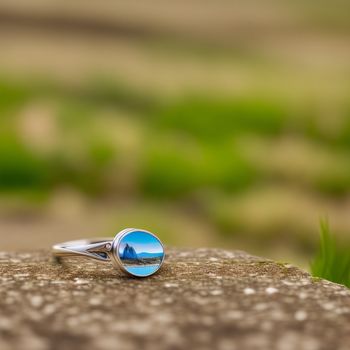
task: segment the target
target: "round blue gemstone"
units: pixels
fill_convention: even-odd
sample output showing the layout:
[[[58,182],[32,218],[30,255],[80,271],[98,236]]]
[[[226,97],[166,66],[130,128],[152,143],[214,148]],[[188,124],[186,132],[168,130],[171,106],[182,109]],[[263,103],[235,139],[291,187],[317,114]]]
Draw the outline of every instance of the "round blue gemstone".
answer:
[[[118,249],[118,254],[124,268],[133,275],[141,277],[149,276],[157,271],[160,267],[163,261],[164,255],[164,249],[158,238],[146,231],[136,230],[125,234],[121,240]]]

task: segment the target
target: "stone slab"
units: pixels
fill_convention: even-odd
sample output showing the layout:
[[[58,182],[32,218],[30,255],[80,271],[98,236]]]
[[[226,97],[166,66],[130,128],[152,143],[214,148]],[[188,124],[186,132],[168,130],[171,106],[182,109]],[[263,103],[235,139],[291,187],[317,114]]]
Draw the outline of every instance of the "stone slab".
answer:
[[[17,253],[0,252],[0,350],[91,349],[151,349],[198,349],[241,350],[248,349],[309,350],[350,349],[350,291],[345,287],[326,281],[312,278],[309,274],[295,267],[248,255],[244,252],[209,249],[183,250],[168,249],[166,262],[159,273],[146,279],[131,278],[117,271],[110,265],[82,259],[71,259],[62,266],[52,263],[49,251]]]

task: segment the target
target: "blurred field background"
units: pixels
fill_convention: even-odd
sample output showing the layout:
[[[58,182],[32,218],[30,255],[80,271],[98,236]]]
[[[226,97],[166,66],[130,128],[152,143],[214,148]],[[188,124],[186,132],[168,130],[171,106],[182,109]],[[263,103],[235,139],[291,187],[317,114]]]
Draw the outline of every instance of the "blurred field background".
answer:
[[[308,262],[317,242],[319,217],[328,217],[333,229],[345,243],[350,237],[350,2],[341,0],[329,1],[225,1],[110,1],[88,2],[80,0],[64,2],[34,0],[20,1],[1,0],[0,8],[0,249],[5,250],[46,248],[53,243],[76,238],[111,235],[125,227],[141,227],[155,232],[167,245],[235,248],[302,265]]]

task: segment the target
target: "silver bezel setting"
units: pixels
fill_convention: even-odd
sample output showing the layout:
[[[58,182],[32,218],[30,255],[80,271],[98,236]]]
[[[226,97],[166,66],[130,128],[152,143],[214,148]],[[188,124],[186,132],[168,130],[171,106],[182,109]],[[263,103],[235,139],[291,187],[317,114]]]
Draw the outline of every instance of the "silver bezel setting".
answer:
[[[127,228],[119,232],[115,237],[112,243],[112,246],[110,252],[111,259],[114,265],[115,266],[123,271],[129,275],[139,277],[147,277],[156,273],[157,273],[163,264],[165,257],[165,252],[164,247],[162,243],[157,236],[150,232],[146,230],[142,229],[131,228]],[[140,275],[133,273],[132,273],[126,269],[119,256],[119,247],[122,239],[129,234],[133,232],[140,232],[144,232],[154,237],[160,244],[162,248],[163,252],[163,256],[161,261],[157,269],[153,272],[147,275]]]

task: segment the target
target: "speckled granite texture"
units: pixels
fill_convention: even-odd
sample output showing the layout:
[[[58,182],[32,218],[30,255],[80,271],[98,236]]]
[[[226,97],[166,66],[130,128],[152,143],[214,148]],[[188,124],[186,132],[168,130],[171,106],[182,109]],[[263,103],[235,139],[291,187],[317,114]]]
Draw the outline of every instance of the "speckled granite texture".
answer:
[[[293,267],[251,256],[241,252],[209,249],[185,250],[169,249],[165,264],[159,273],[146,279],[130,278],[117,271],[110,265],[82,259],[70,260],[63,266],[52,264],[49,252],[0,253],[0,350],[85,349],[110,349],[114,350],[133,349],[196,349],[241,350],[250,349],[285,350],[350,349],[350,292],[347,288],[325,281],[312,279],[307,273]]]

